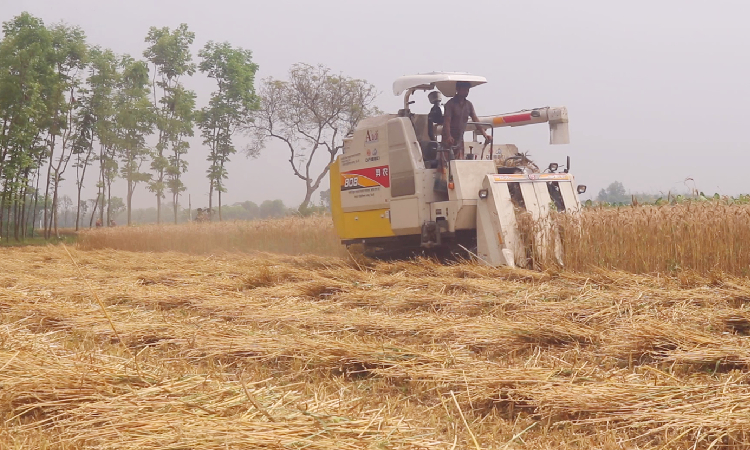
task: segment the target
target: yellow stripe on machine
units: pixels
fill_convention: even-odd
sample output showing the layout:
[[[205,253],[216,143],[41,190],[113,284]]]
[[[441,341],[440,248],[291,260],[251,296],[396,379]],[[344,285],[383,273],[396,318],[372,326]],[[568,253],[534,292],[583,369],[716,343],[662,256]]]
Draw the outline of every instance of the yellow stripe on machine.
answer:
[[[337,182],[341,177],[338,158],[330,167],[331,193],[331,208],[334,225],[337,233],[341,240],[348,240],[395,236],[392,230],[389,215],[390,209],[379,209],[366,211],[350,212],[343,212],[341,204],[341,185]]]
[[[337,227],[337,231],[340,239],[345,240],[395,236],[392,230],[388,215],[390,209],[379,209],[366,211],[343,213],[340,223],[342,227]]]
[[[502,116],[497,116],[492,119],[492,124],[495,125],[500,125],[505,123],[505,121]]]

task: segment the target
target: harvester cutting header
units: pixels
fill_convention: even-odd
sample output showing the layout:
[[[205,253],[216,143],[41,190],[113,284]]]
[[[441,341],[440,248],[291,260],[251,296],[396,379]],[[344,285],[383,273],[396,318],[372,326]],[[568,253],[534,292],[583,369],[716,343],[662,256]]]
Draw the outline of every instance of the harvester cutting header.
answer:
[[[334,225],[343,244],[364,244],[368,253],[377,255],[414,248],[442,248],[467,250],[489,265],[528,266],[529,259],[518,229],[518,215],[526,213],[541,224],[552,209],[571,212],[580,209],[578,193],[585,192],[585,186],[576,186],[567,164],[560,174],[558,164],[552,163],[543,171],[511,144],[497,144],[494,129],[548,123],[550,132],[550,144],[569,144],[567,109],[563,107],[545,107],[492,116],[477,116],[466,96],[470,87],[486,83],[485,77],[461,73],[433,73],[400,77],[393,84],[394,95],[404,95],[403,108],[396,114],[388,114],[361,120],[353,133],[344,140],[344,151],[331,166],[331,196]],[[413,113],[411,97],[419,91],[429,91],[428,98],[433,107],[428,114]],[[556,238],[552,229],[538,231],[536,239],[546,241]],[[445,114],[441,108],[442,96],[455,97],[445,104]],[[464,132],[472,132],[472,140],[464,140]]]

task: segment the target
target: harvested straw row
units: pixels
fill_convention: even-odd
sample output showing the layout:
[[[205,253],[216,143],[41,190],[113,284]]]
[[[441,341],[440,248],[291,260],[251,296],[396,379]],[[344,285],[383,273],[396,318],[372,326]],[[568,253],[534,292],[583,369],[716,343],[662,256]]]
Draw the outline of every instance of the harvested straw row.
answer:
[[[687,448],[714,445],[741,447],[749,425],[730,414],[748,410],[745,354],[749,355],[748,280],[724,275],[664,278],[605,271],[590,274],[548,273],[494,269],[468,264],[444,266],[427,261],[365,264],[333,258],[230,254],[198,258],[176,253],[151,254],[108,251],[73,251],[84,273],[114,321],[120,342],[63,250],[53,247],[7,251],[0,259],[7,269],[0,277],[0,368],[0,411],[6,420],[0,430],[0,447],[34,448],[42,441],[51,448],[209,448],[293,445],[281,435],[312,439],[311,448],[419,447],[476,448],[460,417],[464,415],[481,448],[502,448],[519,432],[529,448],[619,448],[627,441],[640,448]],[[334,427],[332,434],[310,435],[325,429],[300,406]],[[243,380],[256,403],[277,421],[272,422],[244,395]],[[271,438],[252,441],[244,431]]]
[[[748,397],[747,374],[736,372],[713,382],[690,384],[660,370],[641,370],[639,374],[627,374],[623,371],[606,373],[595,368],[572,367],[573,377],[565,376],[571,372],[539,368],[507,369],[491,364],[474,363],[471,369],[467,366],[448,369],[436,366],[402,367],[375,371],[381,376],[397,380],[409,380],[413,383],[432,387],[437,395],[455,391],[467,393],[464,404],[484,408],[500,409],[507,412],[522,411],[532,414],[541,422],[582,427],[591,426],[617,430],[646,442],[653,441],[653,435],[667,431],[673,436],[702,430],[703,435],[698,441],[706,445],[714,441],[746,448],[750,431],[750,403]]]
[[[26,433],[44,428],[50,431],[50,444],[62,448],[141,448],[150,449],[198,447],[207,449],[244,448],[355,448],[387,442],[398,448],[431,445],[430,441],[418,437],[413,426],[403,419],[396,423],[388,423],[382,410],[363,410],[356,394],[343,400],[340,396],[331,397],[322,392],[306,396],[300,382],[277,386],[271,379],[255,380],[242,374],[215,372],[211,373],[171,375],[134,371],[131,362],[123,358],[64,351],[54,344],[60,340],[56,333],[29,337],[22,329],[5,326],[3,339],[11,349],[0,354],[0,402],[6,425],[13,424],[8,430],[15,433]],[[25,347],[30,340],[47,343],[46,351],[30,352],[16,349],[13,340]]]

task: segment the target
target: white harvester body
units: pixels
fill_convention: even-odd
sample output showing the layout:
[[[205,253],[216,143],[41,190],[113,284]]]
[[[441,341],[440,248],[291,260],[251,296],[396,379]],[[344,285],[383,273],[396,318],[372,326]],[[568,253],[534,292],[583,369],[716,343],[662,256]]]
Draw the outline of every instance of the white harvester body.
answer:
[[[412,248],[461,248],[488,265],[528,266],[530,255],[520,235],[518,220],[521,214],[529,215],[536,225],[533,232],[536,248],[560,252],[559,238],[548,220],[551,210],[574,212],[580,209],[578,194],[586,188],[578,187],[571,173],[557,173],[553,164],[543,173],[511,144],[480,144],[476,139],[478,126],[487,129],[543,123],[549,124],[551,144],[569,143],[567,110],[563,107],[547,107],[480,118],[478,123],[470,123],[468,131],[475,130],[474,139],[465,142],[465,152],[472,159],[456,160],[451,158],[452,152],[443,149],[438,139],[442,127],[431,122],[427,114],[413,114],[409,108],[411,95],[420,90],[436,89],[446,96],[455,96],[457,81],[467,81],[476,86],[487,81],[482,77],[458,73],[430,73],[399,78],[394,84],[394,95],[404,94],[404,108],[395,115],[383,115],[363,120],[345,140],[343,154],[331,165],[331,198],[334,223],[338,234],[344,244],[362,243],[373,253],[386,254]]]

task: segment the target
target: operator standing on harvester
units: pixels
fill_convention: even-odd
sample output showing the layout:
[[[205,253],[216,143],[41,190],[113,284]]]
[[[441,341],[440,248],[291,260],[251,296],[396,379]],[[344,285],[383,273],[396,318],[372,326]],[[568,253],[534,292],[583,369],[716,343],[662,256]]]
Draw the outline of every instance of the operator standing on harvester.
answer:
[[[469,117],[474,122],[480,122],[474,109],[473,105],[467,98],[471,85],[469,81],[458,81],[456,84],[456,95],[445,104],[445,110],[443,126],[443,143],[453,149],[455,159],[464,159],[464,137]],[[491,142],[491,137],[484,129],[480,129],[481,134],[483,135],[487,142]]]

